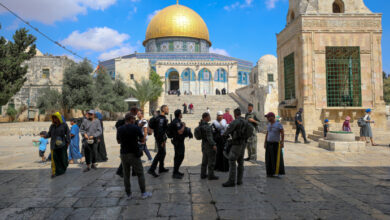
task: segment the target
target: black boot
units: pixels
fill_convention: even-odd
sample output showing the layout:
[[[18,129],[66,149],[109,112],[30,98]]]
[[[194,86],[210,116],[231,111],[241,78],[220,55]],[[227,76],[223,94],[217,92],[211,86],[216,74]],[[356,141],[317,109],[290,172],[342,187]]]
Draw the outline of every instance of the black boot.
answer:
[[[222,184],[223,187],[234,187],[235,185],[235,183],[229,181],[227,182]]]

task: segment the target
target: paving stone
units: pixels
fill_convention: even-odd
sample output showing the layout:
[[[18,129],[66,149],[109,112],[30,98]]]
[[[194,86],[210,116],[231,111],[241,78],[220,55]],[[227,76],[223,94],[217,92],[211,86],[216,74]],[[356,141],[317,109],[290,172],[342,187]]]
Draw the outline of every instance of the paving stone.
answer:
[[[100,198],[96,199],[92,205],[94,207],[112,207],[117,205],[119,201],[119,198],[111,198],[108,197],[104,198]]]
[[[170,203],[162,203],[158,213],[158,216],[167,217],[176,217],[187,216],[191,216],[191,205],[190,203],[186,204]]]
[[[119,218],[122,210],[122,207],[103,207],[105,208],[100,208],[96,209],[90,218],[90,219],[97,220],[114,219],[115,219]]]
[[[97,198],[81,198],[75,203],[74,203],[73,207],[76,208],[78,208],[91,207],[93,203],[96,199]]]
[[[71,208],[79,199],[80,198],[72,197],[67,197],[65,198],[60,202],[56,205],[56,207],[67,208]]]
[[[198,220],[211,219],[213,220],[218,218],[218,217],[215,206],[211,204],[193,204],[192,207],[193,220]]]
[[[96,209],[92,208],[75,208],[72,213],[65,219],[70,220],[74,220],[85,219],[89,219],[92,214],[93,214]]]
[[[70,215],[71,215],[74,209],[72,208],[56,208],[54,212],[47,218],[50,220],[54,220],[65,219]]]
[[[122,215],[123,219],[147,219],[157,217],[164,217],[159,215],[158,214],[158,213],[160,206],[159,204],[147,204],[143,205],[128,205],[123,211],[121,217]]]

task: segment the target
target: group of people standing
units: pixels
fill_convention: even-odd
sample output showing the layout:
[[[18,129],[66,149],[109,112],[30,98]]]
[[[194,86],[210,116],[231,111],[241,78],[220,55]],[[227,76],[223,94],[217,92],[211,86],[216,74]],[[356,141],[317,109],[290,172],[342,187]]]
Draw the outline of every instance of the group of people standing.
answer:
[[[104,141],[103,128],[103,122],[97,118],[94,110],[89,110],[84,118],[80,119],[75,118],[70,120],[71,129],[70,130],[64,118],[58,111],[51,116],[52,123],[48,132],[42,131],[40,134],[41,138],[40,140],[39,155],[42,159],[43,162],[45,159],[44,155],[46,150],[47,139],[50,138],[50,154],[47,159],[51,161],[52,172],[51,177],[53,178],[65,173],[69,164],[76,163],[79,159],[82,164],[84,156],[87,167],[84,170],[85,173],[91,169],[97,169],[96,162],[103,162],[108,160]],[[82,138],[82,149],[80,153],[80,133]]]

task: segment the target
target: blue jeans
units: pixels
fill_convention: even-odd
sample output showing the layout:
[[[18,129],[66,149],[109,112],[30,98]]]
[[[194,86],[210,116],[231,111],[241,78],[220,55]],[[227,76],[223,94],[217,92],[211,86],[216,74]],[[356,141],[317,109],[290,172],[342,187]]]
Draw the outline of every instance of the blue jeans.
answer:
[[[148,158],[148,160],[152,160],[153,159],[148,149],[146,144],[140,144],[140,148],[141,146],[144,152]]]

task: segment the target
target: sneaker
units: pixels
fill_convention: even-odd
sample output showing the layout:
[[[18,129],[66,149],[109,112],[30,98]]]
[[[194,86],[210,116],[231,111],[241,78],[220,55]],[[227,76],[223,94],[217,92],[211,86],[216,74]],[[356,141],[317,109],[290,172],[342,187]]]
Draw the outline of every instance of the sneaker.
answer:
[[[83,172],[87,172],[90,171],[90,168],[88,167],[84,169]]]
[[[237,184],[238,185],[242,185],[244,183],[242,181],[238,181]]]
[[[159,177],[159,175],[154,172],[156,171],[148,170],[148,174],[152,175],[154,177]]]
[[[176,173],[182,176],[184,176],[184,173],[178,172]]]
[[[210,176],[209,175],[208,180],[218,180],[219,178],[220,177],[213,175],[215,176]]]
[[[132,193],[126,192],[127,198],[129,200],[130,200],[134,197],[132,197]]]
[[[301,142],[296,140],[294,143],[301,143]]]
[[[209,175],[201,175],[201,179],[206,179],[208,176]]]
[[[159,169],[159,173],[164,173],[169,172],[169,169],[164,168],[160,168],[162,169]]]
[[[305,141],[304,144],[309,144],[311,142],[309,141]]]
[[[228,181],[228,182],[222,184],[223,187],[234,187],[235,185],[235,183],[231,182]]]
[[[96,164],[92,164],[91,167],[92,169],[96,170],[97,168]]]
[[[150,192],[144,192],[146,193],[142,193],[142,199],[146,199],[150,197],[152,197],[152,193]]]
[[[244,161],[250,161],[250,160],[249,156],[248,158],[245,158]]]

